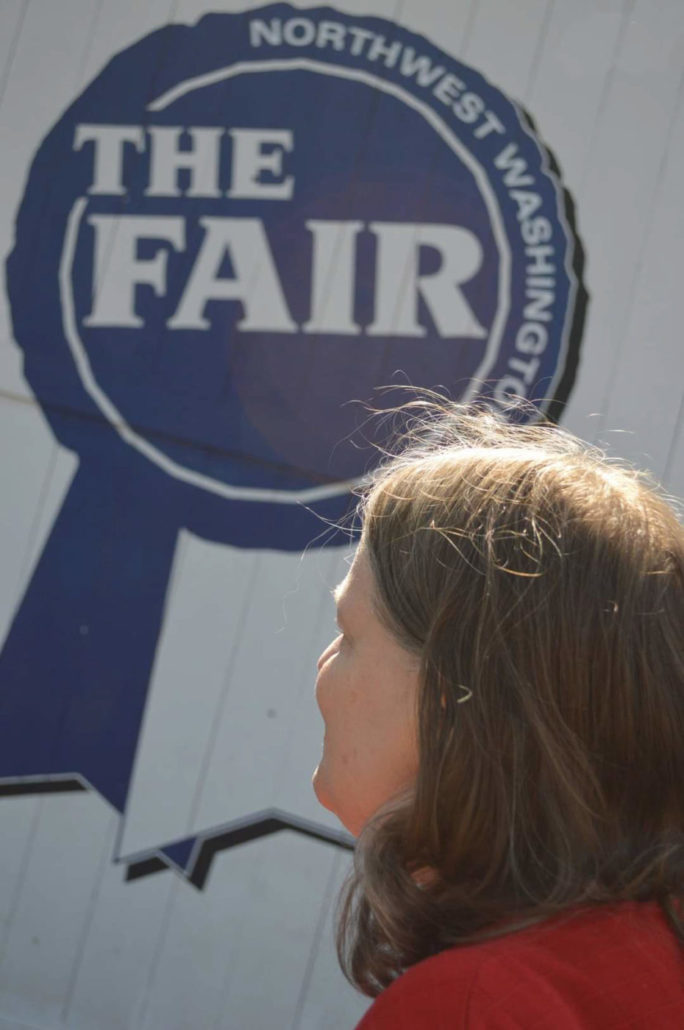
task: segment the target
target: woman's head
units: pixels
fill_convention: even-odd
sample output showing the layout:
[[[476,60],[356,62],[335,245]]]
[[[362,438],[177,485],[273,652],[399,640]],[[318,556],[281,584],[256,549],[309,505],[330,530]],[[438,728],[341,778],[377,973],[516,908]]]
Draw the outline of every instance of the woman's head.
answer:
[[[412,444],[380,470],[362,504],[362,552],[367,558],[377,617],[405,655],[412,655],[420,668],[415,693],[416,772],[409,793],[371,818],[361,839],[354,895],[365,915],[354,923],[350,897],[342,927],[357,946],[350,973],[369,991],[383,974],[364,980],[360,939],[381,944],[387,971],[514,917],[539,917],[577,902],[672,895],[681,890],[684,873],[684,649],[684,546],[682,530],[671,508],[634,473],[605,461],[601,455],[553,426],[511,427],[491,414],[452,408],[427,419]],[[414,896],[413,929],[402,946],[401,913],[383,884],[382,866],[391,869],[405,901]],[[411,886],[419,869],[430,869],[430,885]]]

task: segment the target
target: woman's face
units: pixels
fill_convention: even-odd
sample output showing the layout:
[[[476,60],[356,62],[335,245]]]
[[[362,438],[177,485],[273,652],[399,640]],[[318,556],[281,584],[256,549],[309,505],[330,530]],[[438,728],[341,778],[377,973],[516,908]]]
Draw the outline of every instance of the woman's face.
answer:
[[[374,579],[368,558],[362,546],[358,551],[348,574],[335,592],[340,632],[319,658],[316,696],[325,724],[323,753],[313,778],[314,789],[321,804],[333,811],[352,834],[357,835],[367,820],[384,802],[414,782],[418,767],[416,707],[419,684],[419,660],[400,645],[380,621],[373,608]]]

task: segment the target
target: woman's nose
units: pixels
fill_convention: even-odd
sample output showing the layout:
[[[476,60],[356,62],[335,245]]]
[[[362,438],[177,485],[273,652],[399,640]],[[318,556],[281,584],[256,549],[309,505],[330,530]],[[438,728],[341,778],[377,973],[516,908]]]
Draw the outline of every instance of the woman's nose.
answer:
[[[317,664],[317,670],[320,672],[322,668],[333,649],[335,644],[336,640],[333,640],[322,653],[318,659]]]

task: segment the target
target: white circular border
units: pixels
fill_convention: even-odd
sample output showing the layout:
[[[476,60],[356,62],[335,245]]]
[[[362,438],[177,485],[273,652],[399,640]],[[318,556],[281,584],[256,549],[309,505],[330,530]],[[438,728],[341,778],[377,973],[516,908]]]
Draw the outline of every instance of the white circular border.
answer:
[[[400,87],[363,70],[346,68],[309,59],[298,58],[271,61],[243,62],[181,82],[148,105],[150,111],[162,110],[187,93],[244,73],[304,70],[362,82],[395,97],[421,114],[470,170],[477,182],[489,214],[493,233],[499,248],[499,301],[483,358],[463,399],[469,402],[477,391],[477,386],[488,374],[497,357],[501,333],[509,313],[511,256],[497,199],[481,166],[434,110]],[[174,478],[227,498],[258,502],[293,503],[311,502],[345,494],[362,482],[362,477],[333,484],[297,490],[284,490],[233,486],[186,468],[170,458],[133,429],[97,383],[85,348],[79,336],[71,287],[73,263],[80,223],[89,199],[82,197],[77,199],[68,216],[59,271],[64,331],[85,389],[121,437]]]

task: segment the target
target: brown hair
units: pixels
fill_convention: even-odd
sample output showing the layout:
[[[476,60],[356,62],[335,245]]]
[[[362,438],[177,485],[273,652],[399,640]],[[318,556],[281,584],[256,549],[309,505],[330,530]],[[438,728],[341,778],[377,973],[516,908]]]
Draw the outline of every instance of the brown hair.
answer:
[[[395,799],[364,826],[356,848],[354,871],[342,894],[338,925],[338,952],[345,975],[366,994],[375,996],[409,965],[446,948],[510,932],[579,905],[658,899],[679,939],[684,940],[684,716],[684,533],[671,507],[641,475],[607,460],[601,453],[552,425],[512,426],[490,412],[420,402],[407,448],[382,466],[361,503],[362,539],[375,574],[377,612],[404,646],[422,658],[422,677],[418,708],[420,769],[411,796]]]

